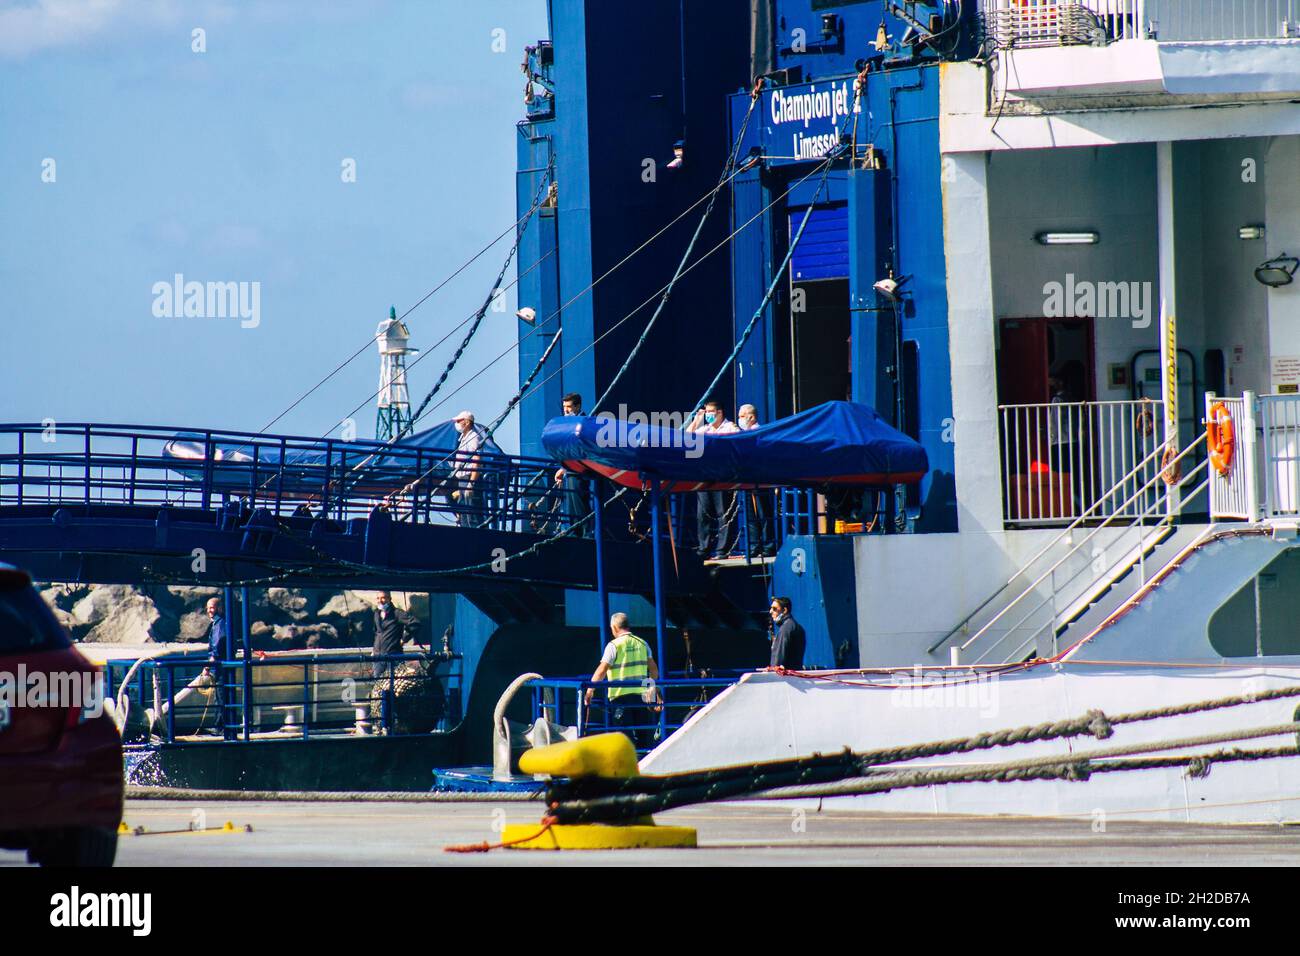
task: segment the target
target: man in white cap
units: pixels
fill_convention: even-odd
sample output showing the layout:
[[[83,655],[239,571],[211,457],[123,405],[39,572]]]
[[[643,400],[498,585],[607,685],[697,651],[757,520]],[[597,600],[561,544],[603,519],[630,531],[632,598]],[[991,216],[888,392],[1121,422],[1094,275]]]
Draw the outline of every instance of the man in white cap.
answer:
[[[473,413],[464,409],[453,418],[454,426],[459,435],[456,453],[453,457],[453,476],[456,489],[452,496],[461,506],[457,513],[457,523],[466,526],[474,524],[474,517],[479,505],[480,453],[483,442],[483,436],[476,427]]]

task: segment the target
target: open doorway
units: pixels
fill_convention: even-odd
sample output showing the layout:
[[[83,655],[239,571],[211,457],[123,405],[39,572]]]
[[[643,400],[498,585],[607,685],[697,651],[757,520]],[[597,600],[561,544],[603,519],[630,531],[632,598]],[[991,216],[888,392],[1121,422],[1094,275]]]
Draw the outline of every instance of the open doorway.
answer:
[[[1057,319],[1032,317],[1028,318],[1005,318],[1000,321],[1000,345],[998,353],[998,401],[1003,405],[1046,404],[1060,396],[1065,402],[1093,402],[1096,394],[1095,381],[1094,329],[1091,318]],[[1059,384],[1055,391],[1052,387],[1053,379]]]
[[[792,283],[791,294],[791,341],[794,371],[792,400],[797,413],[828,401],[851,399],[851,370],[849,284],[845,277]]]

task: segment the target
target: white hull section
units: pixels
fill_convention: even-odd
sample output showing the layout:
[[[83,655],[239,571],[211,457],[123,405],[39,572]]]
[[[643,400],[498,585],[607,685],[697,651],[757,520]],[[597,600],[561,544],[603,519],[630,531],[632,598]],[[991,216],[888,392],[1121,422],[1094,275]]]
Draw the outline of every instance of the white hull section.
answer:
[[[972,684],[966,672],[946,678],[927,671],[926,681],[909,686],[910,674],[795,677],[756,672],[723,693],[641,762],[643,772],[658,774],[840,751],[846,747],[858,751],[966,737],[978,733],[1080,717],[1094,709],[1111,716],[1300,685],[1300,663],[1285,661],[1268,665],[1151,665],[1084,663],[1043,664]],[[1300,821],[1300,756],[1213,765],[1207,777],[1192,778],[1183,767],[1094,774],[1085,782],[963,783],[826,799],[824,807],[918,814],[1005,814],[1077,818],[1097,830],[1110,821],[1135,820],[1205,823],[1276,823]],[[1287,698],[1114,727],[1111,738],[1077,737],[912,761],[891,767],[945,767],[1000,762],[1223,733],[1232,730],[1293,723],[1300,698]],[[1187,755],[1227,750],[1296,747],[1296,734],[1194,747],[1178,752]]]

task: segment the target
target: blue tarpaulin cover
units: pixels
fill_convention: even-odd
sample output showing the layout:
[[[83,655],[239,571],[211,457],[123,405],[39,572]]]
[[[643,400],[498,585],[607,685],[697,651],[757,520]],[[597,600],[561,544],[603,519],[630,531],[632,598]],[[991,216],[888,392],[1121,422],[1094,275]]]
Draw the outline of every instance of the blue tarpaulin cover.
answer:
[[[751,430],[725,435],[697,434],[651,424],[631,424],[605,416],[569,416],[552,419],[543,430],[542,443],[550,455],[574,469],[598,473],[628,487],[641,487],[641,476],[670,483],[673,491],[781,486],[860,485],[918,482],[928,470],[927,453],[919,443],[887,424],[871,407],[837,400]]]

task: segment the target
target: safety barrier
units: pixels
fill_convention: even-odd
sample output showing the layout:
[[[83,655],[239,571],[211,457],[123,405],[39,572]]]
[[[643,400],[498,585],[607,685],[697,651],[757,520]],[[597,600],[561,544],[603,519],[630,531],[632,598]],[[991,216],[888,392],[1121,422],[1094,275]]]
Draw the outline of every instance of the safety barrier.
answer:
[[[981,10],[987,33],[1000,48],[1081,44],[1101,45],[1121,40],[1193,41],[1271,39],[1300,36],[1300,0],[981,0]]]
[[[365,440],[348,441],[221,430],[184,431],[153,426],[80,423],[0,425],[0,505],[140,505],[209,509],[236,502],[280,516],[345,519],[367,516],[378,507],[389,511],[395,518],[537,532],[573,520],[565,509],[565,497],[553,482],[554,461],[487,452],[460,453],[455,449],[415,448]]]
[[[592,681],[588,678],[545,678],[528,684],[532,694],[532,720],[544,717],[553,723],[578,729],[579,737],[628,729],[636,738],[638,753],[644,754],[681,726],[720,692],[736,683],[745,671],[716,671],[703,678],[669,677],[656,682],[624,681]],[[649,711],[650,716],[657,718],[653,722],[626,726],[615,725],[608,696],[609,688],[634,687],[643,695],[656,689],[665,703],[659,712]],[[587,689],[594,689],[590,706],[585,703]]]
[[[1098,520],[1116,516],[1131,517],[1148,509],[1156,492],[1133,498],[1132,492],[1151,485],[1151,479],[1161,471],[1160,462],[1152,453],[1162,446],[1163,403],[1147,399],[1134,401],[1070,402],[999,406],[1003,465],[1005,521],[1020,526],[1066,524],[1085,514]]]
[[[111,660],[105,665],[107,691],[114,700],[125,689],[132,712],[151,714],[150,737],[166,743],[202,737],[206,733],[227,739],[384,735],[416,735],[448,730],[458,724],[462,714],[461,655],[407,653],[377,657],[362,652],[313,654],[275,652],[247,659],[224,660],[211,667],[205,656],[172,656],[144,661],[124,689],[121,682],[135,660]]]

